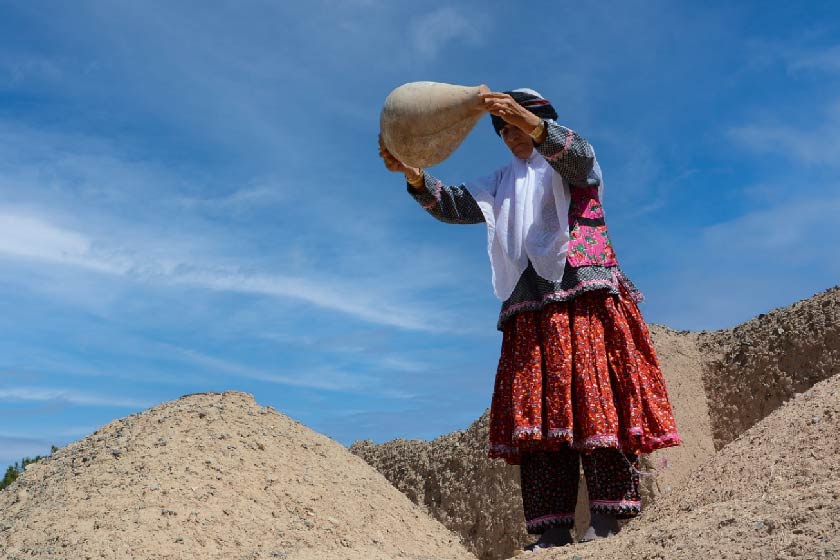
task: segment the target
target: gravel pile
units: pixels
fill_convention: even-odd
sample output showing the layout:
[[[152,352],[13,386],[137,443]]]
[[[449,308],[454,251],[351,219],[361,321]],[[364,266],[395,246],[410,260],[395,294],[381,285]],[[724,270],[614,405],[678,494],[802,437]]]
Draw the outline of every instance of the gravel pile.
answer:
[[[705,381],[713,427],[713,435],[717,448],[721,448],[794,395],[805,391],[819,381],[840,374],[840,287],[835,287],[811,298],[760,316],[732,329],[700,334],[699,345],[706,363]]]
[[[381,475],[341,445],[270,409],[258,406],[249,394],[229,392],[192,395],[113,422],[90,436],[59,450],[50,459],[31,465],[19,479],[0,494],[0,557],[6,559],[56,558],[81,559],[277,559],[300,560],[442,559],[467,560],[473,557],[459,543],[459,539],[392,487]]]

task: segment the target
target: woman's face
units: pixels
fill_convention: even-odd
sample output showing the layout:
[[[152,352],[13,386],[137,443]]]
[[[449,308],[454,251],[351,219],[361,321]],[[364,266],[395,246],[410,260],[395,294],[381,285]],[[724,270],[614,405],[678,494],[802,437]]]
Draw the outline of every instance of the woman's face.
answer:
[[[501,137],[514,156],[520,159],[526,159],[531,156],[533,149],[533,143],[531,137],[526,133],[517,127],[508,123],[500,132]]]

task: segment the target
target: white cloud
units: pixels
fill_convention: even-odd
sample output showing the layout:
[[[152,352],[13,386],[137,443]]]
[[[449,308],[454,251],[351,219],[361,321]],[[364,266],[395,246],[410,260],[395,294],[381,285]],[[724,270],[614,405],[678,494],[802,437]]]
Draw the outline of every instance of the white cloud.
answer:
[[[158,256],[141,253],[142,248],[129,250],[94,240],[80,232],[58,226],[41,217],[22,213],[10,208],[0,208],[0,255],[66,266],[78,267],[96,272],[153,284],[190,285],[209,290],[268,296],[274,298],[302,301],[320,308],[347,314],[364,321],[410,330],[437,331],[442,328],[440,321],[406,302],[386,302],[376,281],[366,282],[362,280],[350,286],[343,282],[330,284],[311,277],[243,272],[237,266],[225,264],[206,264],[189,256],[174,254]]]
[[[673,258],[657,276],[649,279],[651,286],[645,312],[654,314],[656,321],[674,328],[694,329],[729,328],[776,307],[785,306],[837,284],[840,277],[840,232],[836,218],[840,211],[840,180],[818,189],[791,189],[795,179],[789,178],[786,196],[771,200],[747,201],[752,208],[742,215],[686,234],[675,239]]]
[[[306,367],[295,373],[266,371],[262,369],[240,364],[191,350],[169,346],[187,360],[192,363],[239,377],[289,386],[349,393],[357,393],[403,399],[412,398],[416,395],[394,389],[379,387],[375,378],[357,373],[348,373],[333,367]]]
[[[94,254],[91,240],[79,233],[58,227],[33,216],[16,213],[7,209],[0,209],[0,254],[13,257],[40,260],[52,263],[74,266],[78,266],[99,272],[117,274],[126,272],[125,266],[119,266],[116,262],[98,258]]]
[[[407,330],[461,332],[467,328],[440,304],[433,309],[423,300],[431,290],[460,284],[452,271],[460,265],[457,257],[445,249],[423,245],[411,248],[412,258],[393,266],[407,251],[404,241],[397,241],[387,213],[359,219],[370,207],[343,191],[315,200],[289,184],[300,180],[283,176],[284,183],[271,177],[244,179],[244,187],[231,191],[224,182],[190,169],[170,169],[158,162],[134,158],[121,152],[122,147],[99,137],[48,132],[0,119],[0,197],[0,258],[24,260],[51,274],[60,265],[103,275],[85,289],[85,279],[41,282],[40,291],[87,305],[107,301],[97,284],[107,283],[115,294],[132,287],[128,281],[156,286],[187,285],[207,290],[261,296],[307,304],[373,323]]]
[[[447,48],[451,48],[451,44],[459,41],[474,46],[480,45],[489,25],[487,18],[478,14],[463,15],[456,7],[446,6],[429,13],[414,18],[410,24],[410,32],[411,42],[414,49],[420,56],[431,59],[435,57]]]
[[[753,46],[756,51],[764,55],[758,59],[770,64],[775,63],[780,59],[790,73],[795,74],[806,72],[813,72],[825,74],[831,74],[840,72],[840,45],[820,46],[807,45],[803,43],[798,44],[788,41],[779,41],[772,43],[756,42]]]
[[[270,296],[279,298],[300,300],[318,307],[341,312],[369,322],[411,330],[432,331],[437,330],[430,317],[402,306],[394,305],[378,300],[376,291],[371,292],[366,289],[351,290],[340,285],[330,285],[311,278],[272,275],[246,274],[233,271],[227,272],[203,270],[173,274],[170,278],[173,282],[191,284],[209,289]]]
[[[805,164],[825,164],[833,166],[840,165],[840,129],[835,122],[809,130],[791,125],[758,124],[731,128],[730,134],[734,139],[755,152],[777,155]]]
[[[817,201],[808,196],[801,199],[789,199],[770,208],[755,210],[733,220],[706,228],[704,238],[709,244],[709,253],[729,256],[748,255],[751,260],[758,258],[760,262],[800,266],[810,261],[822,265],[825,261],[840,261],[840,231],[837,227],[836,217],[840,214],[840,198],[837,194],[840,190],[840,185],[827,189]]]
[[[840,103],[840,98],[822,111],[821,120],[815,124],[791,123],[758,123],[729,128],[728,132],[733,139],[749,149],[759,153],[774,154],[806,165],[819,164],[834,167],[840,166]]]
[[[417,373],[428,371],[431,366],[427,363],[403,357],[395,356],[384,356],[379,361],[379,366],[384,369],[388,370],[392,370],[396,372]]]
[[[9,401],[13,402],[24,401],[47,402],[62,402],[76,405],[130,408],[136,409],[147,408],[155,404],[150,401],[99,394],[71,389],[31,387],[21,386],[23,387],[0,388],[0,401]]]
[[[795,37],[780,39],[776,37],[771,41],[761,38],[746,41],[745,45],[748,53],[748,65],[762,69],[782,67],[794,78],[799,78],[805,73],[821,74],[825,77],[840,73],[840,45],[825,41],[825,38],[834,38],[818,32],[814,33],[801,33]],[[826,43],[821,45],[816,43]]]
[[[791,53],[788,57],[788,66],[790,70],[795,71],[809,70],[814,71],[834,73],[840,72],[840,45],[820,49],[815,49]]]
[[[268,184],[260,184],[260,185],[242,188],[224,196],[202,198],[188,197],[179,197],[178,202],[186,208],[204,209],[213,212],[223,213],[227,216],[244,213],[254,210],[269,207],[276,207],[289,199],[288,195],[279,187]]]

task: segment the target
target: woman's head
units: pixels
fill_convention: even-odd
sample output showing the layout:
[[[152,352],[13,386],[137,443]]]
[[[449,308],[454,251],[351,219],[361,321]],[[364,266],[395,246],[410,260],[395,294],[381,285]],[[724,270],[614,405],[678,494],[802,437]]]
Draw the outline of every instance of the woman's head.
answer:
[[[492,123],[496,132],[503,140],[513,154],[521,159],[526,159],[532,154],[533,144],[529,135],[517,127],[509,124],[500,117],[491,114]],[[551,103],[534,90],[523,88],[505,92],[509,95],[520,105],[541,118],[551,120],[556,120],[557,114]]]

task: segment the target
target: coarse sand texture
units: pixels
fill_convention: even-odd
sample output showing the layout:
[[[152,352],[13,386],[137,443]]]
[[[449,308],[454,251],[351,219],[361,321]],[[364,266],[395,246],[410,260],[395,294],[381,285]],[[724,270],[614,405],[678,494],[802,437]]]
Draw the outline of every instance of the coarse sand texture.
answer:
[[[0,559],[60,558],[75,559],[275,559],[300,560],[440,559],[467,560],[474,557],[459,544],[458,538],[399,493],[381,475],[341,445],[270,409],[258,406],[249,394],[231,392],[192,395],[113,422],[90,436],[59,450],[50,459],[31,465],[15,483],[0,494]]]

